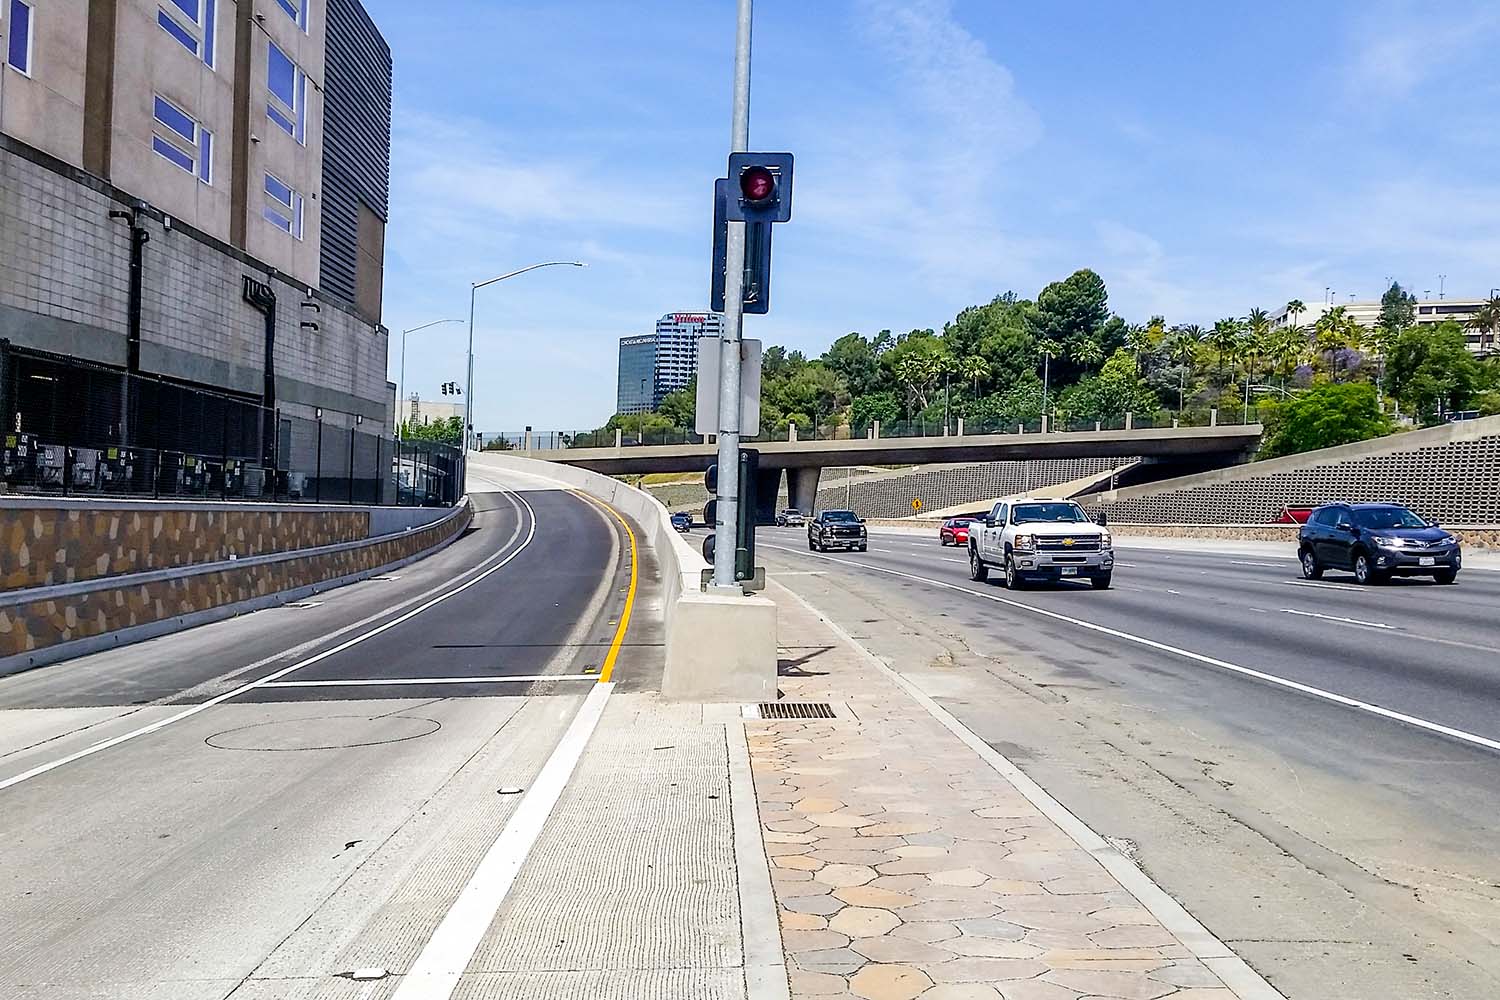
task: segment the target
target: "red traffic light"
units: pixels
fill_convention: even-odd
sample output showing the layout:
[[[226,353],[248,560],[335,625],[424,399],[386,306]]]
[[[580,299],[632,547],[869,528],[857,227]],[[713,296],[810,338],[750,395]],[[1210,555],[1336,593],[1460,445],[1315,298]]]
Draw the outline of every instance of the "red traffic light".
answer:
[[[739,179],[740,190],[745,200],[753,204],[760,204],[772,198],[776,191],[776,180],[772,171],[766,167],[757,165],[745,168],[741,173]]]

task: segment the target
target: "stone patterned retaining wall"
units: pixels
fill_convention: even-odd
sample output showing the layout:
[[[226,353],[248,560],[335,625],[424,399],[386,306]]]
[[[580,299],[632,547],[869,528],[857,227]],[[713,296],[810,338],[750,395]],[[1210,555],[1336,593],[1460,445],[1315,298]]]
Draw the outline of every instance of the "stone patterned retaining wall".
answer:
[[[369,536],[370,513],[364,510],[167,509],[147,508],[6,507],[0,510],[0,591],[54,585],[321,546],[362,539]]]
[[[1238,541],[1269,541],[1295,545],[1298,525],[1212,524],[1183,524],[1175,525],[1112,521],[1110,526],[1117,537],[1187,538]],[[1500,525],[1463,526],[1459,525],[1444,525],[1445,529],[1450,531],[1468,548],[1500,551]]]
[[[186,616],[379,569],[422,553],[455,537],[468,527],[473,515],[467,503],[450,516],[427,527],[326,551],[313,551],[276,560],[181,574],[139,583],[123,577],[117,586],[107,586],[68,596],[28,600],[25,590],[0,595],[0,661],[59,644]],[[336,522],[321,529],[330,532],[344,522]]]

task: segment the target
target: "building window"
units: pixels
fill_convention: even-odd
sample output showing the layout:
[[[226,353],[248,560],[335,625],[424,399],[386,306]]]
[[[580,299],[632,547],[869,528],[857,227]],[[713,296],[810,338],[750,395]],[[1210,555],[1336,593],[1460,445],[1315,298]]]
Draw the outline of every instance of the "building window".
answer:
[[[276,0],[277,4],[305,33],[308,29],[308,10],[311,0]]]
[[[291,59],[273,42],[268,42],[268,86],[269,96],[266,113],[271,120],[300,143],[306,143],[306,106],[307,78]]]
[[[32,5],[24,0],[9,0],[6,21],[9,25],[7,50],[7,63],[22,75],[31,76],[32,39]]]
[[[208,67],[213,68],[215,64],[215,29],[217,0],[167,0],[158,10],[157,20],[160,27],[192,54],[201,58]]]
[[[264,188],[268,200],[263,209],[263,216],[268,222],[299,240],[303,238],[304,199],[302,195],[270,173],[265,173]]]
[[[162,97],[156,96],[154,100],[155,127],[152,138],[152,148],[160,156],[207,184],[212,184],[212,134],[189,115]]]

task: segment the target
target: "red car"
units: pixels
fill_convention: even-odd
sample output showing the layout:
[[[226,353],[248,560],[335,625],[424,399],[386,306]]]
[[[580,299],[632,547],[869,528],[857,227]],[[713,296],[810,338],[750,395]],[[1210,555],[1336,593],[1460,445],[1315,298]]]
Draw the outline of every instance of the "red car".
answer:
[[[940,544],[944,546],[952,545],[966,546],[968,542],[970,519],[964,518],[947,519],[941,526],[939,532]]]

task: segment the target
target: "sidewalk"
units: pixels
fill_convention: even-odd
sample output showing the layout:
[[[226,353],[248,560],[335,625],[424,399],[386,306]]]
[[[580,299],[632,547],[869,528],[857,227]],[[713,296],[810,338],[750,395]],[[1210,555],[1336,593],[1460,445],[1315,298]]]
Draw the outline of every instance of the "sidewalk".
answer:
[[[783,587],[767,590],[778,605],[784,702],[832,702],[838,719],[748,723],[751,759],[793,997],[859,997],[871,1000],[1077,1000],[1084,997],[1129,1000],[1280,1000],[1274,990],[1118,852],[948,714]]]

